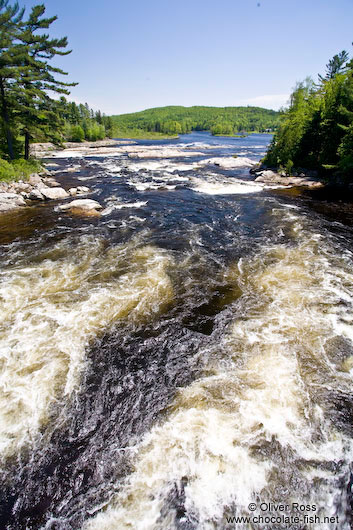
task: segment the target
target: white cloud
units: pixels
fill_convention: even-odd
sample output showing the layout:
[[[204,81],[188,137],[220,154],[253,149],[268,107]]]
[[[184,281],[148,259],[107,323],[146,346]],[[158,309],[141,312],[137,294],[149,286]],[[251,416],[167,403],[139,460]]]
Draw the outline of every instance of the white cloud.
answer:
[[[251,98],[243,99],[237,101],[236,105],[246,105],[257,106],[276,110],[283,106],[283,107],[287,106],[290,96],[289,94],[276,94],[272,95],[263,95]]]

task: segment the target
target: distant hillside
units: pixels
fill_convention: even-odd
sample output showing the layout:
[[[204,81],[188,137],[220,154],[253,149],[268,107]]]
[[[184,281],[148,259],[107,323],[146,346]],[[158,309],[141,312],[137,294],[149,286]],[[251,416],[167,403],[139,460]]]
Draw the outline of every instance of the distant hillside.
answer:
[[[234,135],[244,132],[264,132],[268,130],[272,131],[277,128],[279,121],[279,112],[258,107],[215,107],[195,106],[191,107],[175,106],[148,109],[140,112],[112,116],[113,128],[113,136],[128,136],[130,131],[136,137],[145,135],[152,137],[160,135],[176,135],[191,132],[192,130],[209,131],[215,135]]]

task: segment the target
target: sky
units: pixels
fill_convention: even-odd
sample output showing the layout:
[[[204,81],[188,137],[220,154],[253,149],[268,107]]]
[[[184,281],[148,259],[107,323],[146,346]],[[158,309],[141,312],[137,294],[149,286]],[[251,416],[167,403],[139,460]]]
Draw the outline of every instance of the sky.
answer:
[[[226,106],[251,105],[276,109],[285,105],[296,82],[325,71],[325,66],[331,57],[345,48],[353,56],[353,0],[98,0],[19,0],[20,5],[25,6],[27,13],[36,3],[45,3],[47,16],[57,15],[59,19],[50,26],[49,34],[56,37],[67,36],[72,54],[55,60],[55,64],[69,73],[66,80],[78,82],[68,99],[84,103],[107,114],[119,114],[168,105],[193,105]]]

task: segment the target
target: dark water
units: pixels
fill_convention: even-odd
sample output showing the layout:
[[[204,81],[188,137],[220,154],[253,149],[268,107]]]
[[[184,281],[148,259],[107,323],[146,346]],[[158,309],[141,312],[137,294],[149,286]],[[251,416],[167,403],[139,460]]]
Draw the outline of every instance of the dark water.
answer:
[[[53,202],[3,217],[0,228],[1,251],[0,410],[2,464],[1,527],[9,529],[180,529],[269,528],[267,522],[227,523],[229,515],[273,516],[278,511],[267,504],[288,506],[281,515],[300,516],[300,521],[271,521],[271,528],[350,529],[350,477],[353,443],[351,392],[353,361],[352,303],[353,299],[352,230],[346,214],[334,219],[323,203],[288,191],[265,189],[254,184],[248,168],[226,168],[204,160],[234,157],[258,160],[265,152],[270,135],[255,135],[242,139],[212,137],[206,133],[193,133],[178,140],[134,143],[140,152],[123,152],[121,146],[104,153],[95,151],[87,156],[49,160],[63,186],[87,185],[104,208],[101,217],[77,217],[61,212]],[[157,148],[152,158],[143,158],[142,151]],[[310,523],[309,504],[320,519]],[[254,513],[247,507],[252,501],[258,505]],[[304,505],[300,512],[292,503]]]

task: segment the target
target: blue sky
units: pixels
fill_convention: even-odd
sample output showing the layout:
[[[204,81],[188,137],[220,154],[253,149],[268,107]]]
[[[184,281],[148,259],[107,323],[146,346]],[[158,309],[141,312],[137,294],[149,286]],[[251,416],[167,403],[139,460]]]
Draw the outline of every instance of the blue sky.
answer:
[[[216,106],[253,105],[277,108],[285,103],[295,83],[309,76],[324,72],[325,65],[333,55],[344,48],[353,56],[353,0],[99,0],[42,0],[46,6],[48,15],[58,15],[58,20],[51,27],[50,33],[54,36],[67,36],[73,51],[71,55],[61,58],[57,63],[70,74],[69,79],[80,83],[72,91],[70,98],[78,102],[88,102],[90,106],[109,114],[132,112],[152,107],[168,105],[212,105]],[[20,4],[29,8],[38,2],[20,0]]]

